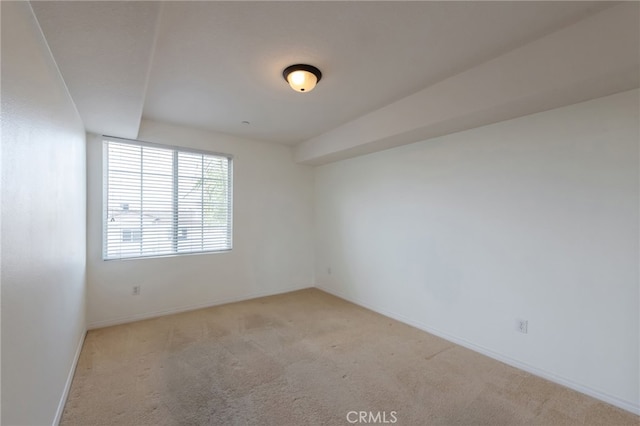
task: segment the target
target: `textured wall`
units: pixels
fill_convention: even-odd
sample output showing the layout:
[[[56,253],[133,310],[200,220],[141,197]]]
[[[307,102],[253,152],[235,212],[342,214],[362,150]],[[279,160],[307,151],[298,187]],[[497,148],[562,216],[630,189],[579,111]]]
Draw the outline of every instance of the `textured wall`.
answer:
[[[46,45],[28,2],[2,2],[2,64],[1,229],[2,405],[2,425],[40,425],[53,424],[70,374],[76,351],[85,331],[86,177],[85,132],[75,108]]]

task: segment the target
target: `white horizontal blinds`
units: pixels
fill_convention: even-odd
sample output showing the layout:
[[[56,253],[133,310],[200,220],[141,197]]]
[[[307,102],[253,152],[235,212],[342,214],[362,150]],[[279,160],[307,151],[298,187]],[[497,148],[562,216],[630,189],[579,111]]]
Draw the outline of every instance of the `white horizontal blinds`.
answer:
[[[220,250],[229,249],[230,219],[229,186],[229,159],[225,157],[206,155],[184,152],[178,152],[178,185],[178,227],[177,252],[186,252]]]
[[[104,238],[104,259],[155,256],[182,253],[227,250],[231,248],[231,191],[230,158],[218,155],[185,151],[175,148],[151,146],[144,144],[107,140],[105,144],[107,157],[105,171],[106,192]]]

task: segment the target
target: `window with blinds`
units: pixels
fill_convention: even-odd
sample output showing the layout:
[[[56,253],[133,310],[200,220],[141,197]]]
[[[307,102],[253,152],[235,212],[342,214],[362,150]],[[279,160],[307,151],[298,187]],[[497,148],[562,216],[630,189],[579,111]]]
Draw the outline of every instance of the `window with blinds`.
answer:
[[[104,204],[103,259],[115,259],[222,251],[230,250],[232,246],[232,161],[231,156],[118,139],[104,139]]]

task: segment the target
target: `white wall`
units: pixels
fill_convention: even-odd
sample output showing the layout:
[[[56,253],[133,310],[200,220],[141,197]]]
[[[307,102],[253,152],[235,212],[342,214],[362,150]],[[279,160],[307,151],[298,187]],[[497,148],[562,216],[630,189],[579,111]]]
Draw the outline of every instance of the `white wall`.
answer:
[[[639,91],[631,91],[319,167],[316,172],[316,285],[351,300],[631,410],[639,410],[639,171]],[[529,334],[518,334],[515,326],[517,318],[529,320]]]
[[[91,328],[177,311],[309,287],[313,285],[313,208],[313,169],[308,166],[297,165],[293,162],[291,148],[286,146],[255,141],[144,120],[141,127],[140,140],[233,154],[234,182],[233,248],[232,252],[117,261],[103,261],[101,256],[102,208],[102,143],[99,137],[91,135],[88,146],[88,321]],[[132,285],[141,284],[141,295],[132,297]]]
[[[1,233],[2,255],[1,262],[2,412],[1,421],[3,425],[42,425],[54,423],[64,402],[65,390],[85,329],[85,286],[86,164],[84,128],[40,31],[28,2],[1,2],[2,52],[2,110]]]

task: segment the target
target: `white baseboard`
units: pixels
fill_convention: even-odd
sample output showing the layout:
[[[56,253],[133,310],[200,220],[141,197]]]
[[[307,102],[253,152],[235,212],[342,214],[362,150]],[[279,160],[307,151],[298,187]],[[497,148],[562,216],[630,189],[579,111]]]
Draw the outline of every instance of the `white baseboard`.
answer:
[[[58,426],[61,419],[71,386],[78,362],[85,339],[86,338],[87,330],[85,330],[79,340],[76,351],[65,385],[62,396],[59,402],[55,417],[53,422],[53,426]]]
[[[256,298],[270,296],[301,290],[313,287],[294,287],[281,289],[271,292],[258,292],[236,297],[217,299],[202,303],[163,310],[143,313],[112,319],[97,321],[88,324],[87,328],[90,330],[117,325],[174,314],[211,307],[224,304],[238,302]]]
[[[360,300],[348,296],[340,292],[317,284],[316,288],[370,310],[422,330],[469,349],[514,367],[574,390],[610,404],[640,416],[640,404],[624,400],[595,389],[580,384],[573,381],[522,362],[491,350],[450,334],[433,328],[421,322],[413,320],[401,314],[380,309]]]

